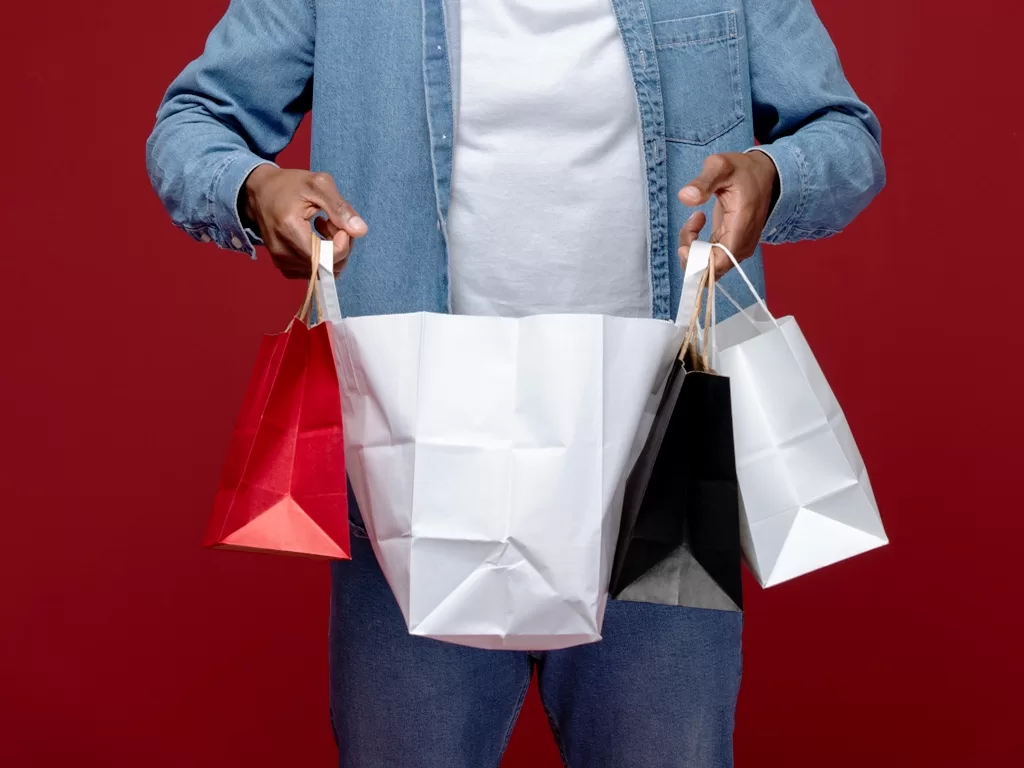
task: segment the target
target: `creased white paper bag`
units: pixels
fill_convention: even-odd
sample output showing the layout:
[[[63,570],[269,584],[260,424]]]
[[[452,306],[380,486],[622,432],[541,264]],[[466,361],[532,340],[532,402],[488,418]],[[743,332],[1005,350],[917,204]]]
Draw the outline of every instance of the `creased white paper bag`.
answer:
[[[741,527],[745,559],[762,586],[771,586],[881,546],[888,542],[863,460],[854,441],[847,420],[794,318],[774,318],[730,252],[729,256],[758,303],[753,308],[743,309],[719,287],[740,312],[712,327],[712,364],[719,373],[730,377],[738,477],[742,500]],[[690,248],[709,249],[713,246],[697,242]]]
[[[339,312],[330,316],[343,402],[347,465],[354,492],[377,556],[412,634],[483,648],[545,650],[599,640],[626,475],[646,437],[669,367],[682,341],[683,329],[667,321],[566,314],[511,318],[459,316],[425,313],[341,319]]]

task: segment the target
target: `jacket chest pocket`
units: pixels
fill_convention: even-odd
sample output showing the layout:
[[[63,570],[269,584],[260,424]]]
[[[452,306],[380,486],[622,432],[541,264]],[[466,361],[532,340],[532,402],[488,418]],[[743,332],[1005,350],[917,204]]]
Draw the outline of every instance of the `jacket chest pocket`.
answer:
[[[740,122],[744,116],[741,99],[740,54],[737,12],[727,11],[698,17],[660,21],[652,25],[665,109],[666,140],[700,145],[707,144]]]

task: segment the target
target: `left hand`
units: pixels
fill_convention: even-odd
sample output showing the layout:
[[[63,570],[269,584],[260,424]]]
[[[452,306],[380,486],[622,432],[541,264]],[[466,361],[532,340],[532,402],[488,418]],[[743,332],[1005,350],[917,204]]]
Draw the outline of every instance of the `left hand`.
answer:
[[[692,207],[702,205],[714,194],[717,198],[713,211],[711,242],[720,243],[730,249],[738,260],[746,259],[754,253],[771,210],[778,186],[777,170],[771,158],[759,150],[746,153],[727,153],[711,155],[705,162],[700,175],[679,191],[679,199],[685,205]],[[679,257],[685,268],[690,246],[706,223],[704,212],[696,211],[687,221],[680,232]],[[724,274],[732,265],[726,254],[719,249],[713,250],[716,276]]]

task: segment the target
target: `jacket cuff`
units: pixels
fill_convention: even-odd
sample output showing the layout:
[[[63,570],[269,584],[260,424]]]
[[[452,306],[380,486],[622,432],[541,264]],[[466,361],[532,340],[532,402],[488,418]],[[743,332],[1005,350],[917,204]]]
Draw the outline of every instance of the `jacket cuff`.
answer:
[[[803,159],[798,148],[783,141],[749,148],[746,152],[758,151],[768,156],[775,165],[779,180],[779,196],[767,220],[760,239],[761,244],[779,244],[787,241],[788,232],[799,218],[803,205],[804,194]]]
[[[232,155],[226,160],[215,175],[212,185],[212,193],[211,198],[214,202],[214,228],[210,234],[220,248],[246,253],[255,259],[255,245],[263,243],[258,234],[244,225],[238,207],[239,194],[246,180],[253,170],[261,165],[268,164],[277,167],[275,163],[248,152],[242,152]]]

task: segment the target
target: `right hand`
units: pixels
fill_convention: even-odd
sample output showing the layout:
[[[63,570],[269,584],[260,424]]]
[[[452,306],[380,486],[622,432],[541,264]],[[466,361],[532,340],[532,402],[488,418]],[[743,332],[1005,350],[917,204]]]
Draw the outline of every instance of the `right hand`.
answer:
[[[279,168],[265,164],[254,169],[245,182],[243,200],[245,215],[255,224],[276,266],[286,278],[305,279],[310,278],[312,261],[309,222],[322,210],[328,217],[315,220],[315,227],[323,237],[333,240],[335,257],[335,275],[339,274],[349,255],[354,239],[364,236],[368,230],[367,225],[340,194],[331,176],[327,173]]]

